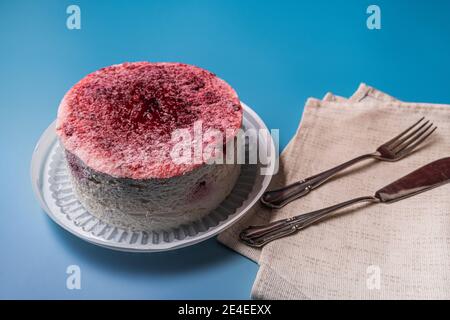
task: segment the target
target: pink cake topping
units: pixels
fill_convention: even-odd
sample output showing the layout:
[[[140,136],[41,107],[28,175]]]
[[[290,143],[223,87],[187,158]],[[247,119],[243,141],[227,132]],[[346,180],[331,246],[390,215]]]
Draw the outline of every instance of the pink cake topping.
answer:
[[[106,67],[88,75],[71,88],[60,104],[57,121],[57,133],[64,148],[78,157],[88,166],[97,171],[116,177],[139,179],[160,178],[169,178],[189,172],[201,164],[197,162],[177,164],[172,160],[170,153],[175,143],[172,138],[172,132],[177,129],[188,129],[193,135],[194,123],[201,121],[203,133],[210,129],[219,130],[227,140],[232,139],[242,125],[242,108],[236,92],[226,83],[210,72],[194,66],[178,63],[159,63],[137,62]]]

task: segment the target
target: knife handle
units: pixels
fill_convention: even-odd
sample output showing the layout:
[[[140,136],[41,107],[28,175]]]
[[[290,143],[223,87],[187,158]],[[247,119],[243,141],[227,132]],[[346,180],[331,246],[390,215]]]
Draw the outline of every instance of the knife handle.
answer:
[[[281,188],[274,190],[265,192],[262,196],[260,200],[262,204],[270,208],[280,209],[289,203],[306,195],[321,185],[341,171],[359,162],[370,158],[374,158],[375,154],[366,154],[353,159],[335,167],[310,177]]]
[[[362,197],[354,199],[332,206],[323,209],[300,215],[290,218],[276,221],[265,225],[257,226],[251,226],[243,230],[240,234],[240,240],[252,247],[262,247],[272,241],[292,234],[311,225],[332,215],[334,211],[361,202],[377,202],[381,201],[376,197],[370,196],[368,197]]]

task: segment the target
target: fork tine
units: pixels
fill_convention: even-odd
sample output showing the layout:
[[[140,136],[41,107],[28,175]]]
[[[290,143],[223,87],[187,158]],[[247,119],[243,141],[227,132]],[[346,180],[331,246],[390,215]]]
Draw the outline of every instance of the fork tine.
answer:
[[[406,148],[413,143],[419,139],[432,127],[433,127],[433,123],[431,123],[423,129],[417,133],[409,139],[391,150],[392,152],[397,153],[401,152],[402,150]]]
[[[401,149],[397,151],[397,155],[405,155],[411,152],[418,146],[422,143],[437,130],[437,126],[435,126],[430,132],[429,130],[430,126],[425,130],[424,131],[420,136],[413,140]],[[429,131],[426,135],[422,135],[427,132],[428,130]],[[422,136],[421,138],[419,137]]]
[[[392,145],[387,146],[389,149],[394,150],[399,146],[403,144],[406,141],[415,135],[427,125],[428,125],[430,121],[428,120],[420,126],[415,130],[410,133],[404,137],[393,142]]]
[[[420,120],[410,127],[401,133],[397,136],[385,143],[384,145],[387,145],[391,144],[400,138],[411,130],[419,124],[426,118],[424,117],[423,116]]]

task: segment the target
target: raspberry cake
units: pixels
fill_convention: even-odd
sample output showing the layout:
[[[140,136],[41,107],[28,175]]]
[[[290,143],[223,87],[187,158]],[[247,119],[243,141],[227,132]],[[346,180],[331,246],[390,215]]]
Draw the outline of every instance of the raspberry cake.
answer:
[[[236,135],[242,124],[242,108],[236,92],[225,82],[210,72],[194,66],[178,63],[159,63],[137,62],[110,66],[89,74],[69,90],[59,106],[56,130],[65,154],[74,190],[80,201],[91,214],[114,225],[135,230],[166,229],[202,218],[215,208],[229,195],[240,173],[240,164],[211,163],[211,159],[204,155],[199,161],[174,161],[171,154],[176,144],[172,136],[175,130],[182,129],[193,136],[197,127],[203,133],[213,129],[223,134],[223,139],[217,142],[223,145],[224,153],[235,145]],[[205,148],[207,141],[202,140],[200,144]]]

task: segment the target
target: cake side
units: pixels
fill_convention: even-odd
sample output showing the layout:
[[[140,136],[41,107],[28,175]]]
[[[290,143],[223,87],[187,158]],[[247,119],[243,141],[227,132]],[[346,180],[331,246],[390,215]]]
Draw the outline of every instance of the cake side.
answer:
[[[117,178],[98,172],[87,166],[76,156],[66,150],[66,158],[74,191],[78,199],[89,212],[98,218],[116,226],[132,230],[163,230],[180,226],[200,219],[207,215],[219,205],[231,192],[239,176],[241,167],[237,164],[226,164],[204,165],[195,169],[184,175],[166,179],[153,179],[139,180],[127,178]]]

